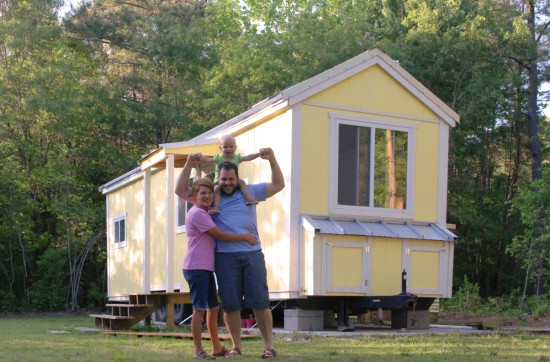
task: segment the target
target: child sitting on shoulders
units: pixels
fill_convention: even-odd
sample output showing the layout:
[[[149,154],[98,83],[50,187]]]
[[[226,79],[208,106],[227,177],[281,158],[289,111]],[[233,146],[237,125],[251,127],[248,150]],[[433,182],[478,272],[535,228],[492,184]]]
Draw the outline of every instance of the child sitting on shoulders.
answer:
[[[230,135],[224,135],[219,140],[219,148],[222,153],[214,155],[213,157],[202,156],[202,162],[214,162],[216,166],[214,184],[215,182],[213,206],[209,210],[209,214],[218,214],[220,211],[219,207],[221,199],[221,193],[220,186],[218,182],[218,177],[219,173],[218,169],[218,165],[227,161],[234,163],[238,166],[241,162],[254,160],[260,156],[260,153],[254,153],[244,156],[236,152],[237,147],[235,138]],[[237,182],[243,196],[244,196],[246,205],[254,205],[259,203],[255,198],[251,196],[250,192],[244,180],[239,178]]]

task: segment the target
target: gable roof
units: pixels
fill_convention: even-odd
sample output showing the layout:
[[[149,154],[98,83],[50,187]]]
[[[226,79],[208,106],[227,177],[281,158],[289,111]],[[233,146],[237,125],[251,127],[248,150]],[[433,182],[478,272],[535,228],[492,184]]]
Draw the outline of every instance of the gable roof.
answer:
[[[188,141],[163,144],[159,146],[166,149],[215,143],[222,134],[231,133],[251,125],[268,115],[285,110],[309,97],[326,89],[376,64],[382,68],[415,96],[444,121],[453,127],[459,122],[459,115],[455,112],[441,100],[380,49],[374,48],[358,55],[305,81],[293,85],[270,97],[256,104],[243,113],[223,123]]]

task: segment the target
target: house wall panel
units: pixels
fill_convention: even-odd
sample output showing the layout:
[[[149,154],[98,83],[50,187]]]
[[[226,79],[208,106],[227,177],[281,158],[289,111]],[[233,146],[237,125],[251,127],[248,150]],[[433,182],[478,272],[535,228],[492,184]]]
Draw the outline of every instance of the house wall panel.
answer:
[[[402,239],[396,238],[384,238],[376,237],[372,239],[372,277],[371,294],[379,296],[382,295],[395,295],[401,293],[402,253]]]
[[[109,297],[118,296],[122,296],[142,289],[143,251],[143,220],[144,200],[142,191],[143,185],[143,180],[141,179],[130,184],[107,195],[109,206],[109,212],[107,221],[109,224],[109,236],[108,240],[109,246],[108,266],[109,290]],[[127,241],[125,247],[114,248],[113,220],[115,217],[126,214]]]
[[[291,244],[289,219],[290,207],[290,179],[288,173],[292,160],[291,149],[288,145],[291,141],[292,128],[291,111],[279,115],[263,123],[236,136],[237,146],[243,154],[258,152],[260,148],[271,147],[284,174],[285,182],[285,188],[275,195],[260,203],[257,207],[257,219],[261,242],[266,261],[269,289],[271,293],[285,293],[290,291],[290,276],[296,277],[298,273],[297,259],[299,254],[299,245],[296,239]],[[270,182],[272,174],[270,163],[266,160],[259,158],[250,162],[243,162],[239,167],[239,174],[248,184],[266,182]]]
[[[330,145],[329,112],[363,117],[367,119],[379,119],[416,126],[415,155],[413,162],[413,171],[415,176],[413,186],[409,191],[414,194],[413,213],[413,220],[437,221],[438,171],[438,163],[440,155],[439,144],[439,131],[440,125],[435,114],[413,95],[379,67],[374,66],[309,98],[304,102],[302,123],[300,201],[300,212],[307,214],[329,214],[329,182],[335,182],[336,176],[329,173]]]

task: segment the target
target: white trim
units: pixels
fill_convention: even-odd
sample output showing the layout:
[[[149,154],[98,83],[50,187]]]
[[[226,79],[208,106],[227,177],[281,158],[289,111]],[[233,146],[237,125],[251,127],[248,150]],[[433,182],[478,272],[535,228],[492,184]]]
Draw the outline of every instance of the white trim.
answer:
[[[449,133],[449,127],[447,124],[441,123],[439,127],[438,164],[438,179],[437,202],[437,221],[443,225],[446,225],[447,207],[447,198],[448,176]]]
[[[144,191],[144,228],[143,273],[143,289],[144,293],[150,293],[150,266],[151,254],[150,249],[151,245],[151,169],[147,168],[144,172],[143,193]]]
[[[414,245],[409,245],[406,239],[403,239],[403,249],[402,253],[403,261],[403,269],[405,269],[407,273],[407,292],[415,294],[434,294],[444,296],[448,288],[449,280],[447,264],[448,258],[448,245],[452,243],[445,243],[445,246],[441,247],[422,246]],[[439,252],[438,261],[438,285],[436,289],[430,289],[412,288],[411,283],[412,272],[411,265],[412,251]]]
[[[289,229],[290,255],[290,259],[288,275],[290,276],[289,285],[290,291],[299,293],[301,286],[301,270],[302,252],[300,242],[296,243],[295,240],[300,240],[302,233],[300,225],[300,188],[301,175],[300,171],[301,167],[301,152],[302,126],[302,106],[298,105],[291,111],[291,138],[290,142],[291,146],[290,157],[290,185],[287,195],[289,205],[289,209],[287,219],[287,226]],[[298,278],[292,277],[296,275],[300,276]]]
[[[360,63],[352,65],[350,64],[358,57],[356,57],[341,64],[301,83],[287,90],[282,92],[285,99],[287,95],[289,99],[289,105],[292,106],[336,84],[341,82],[366,69],[380,62],[374,57],[362,59]],[[345,65],[345,68],[341,68]]]
[[[395,64],[390,64],[386,62],[378,62],[379,67],[380,66],[396,79],[400,84],[412,93],[423,103],[452,127],[456,126],[456,122],[459,117],[454,111],[438,98],[419,82],[401,67],[397,68],[397,63],[393,62]]]
[[[174,255],[175,223],[174,197],[175,193],[174,182],[174,154],[168,154],[166,160],[166,175],[165,173],[166,181],[166,276],[167,292],[174,292]]]
[[[314,102],[304,102],[300,104],[315,107],[332,109],[336,110],[367,114],[371,116],[379,116],[397,118],[416,121],[434,123],[441,123],[441,119],[428,118],[424,117],[419,117],[403,114],[384,112],[366,109],[329,104]]]
[[[144,171],[140,170],[138,170],[138,171],[119,181],[115,182],[109,186],[104,188],[101,191],[103,195],[108,194],[117,190],[144,177]],[[150,168],[153,175],[163,169],[161,168]]]
[[[106,220],[106,236],[107,260],[106,264],[107,280],[107,295],[110,296],[111,294],[111,279],[112,275],[110,273],[109,263],[112,261],[112,255],[113,249],[111,245],[112,240],[111,239],[111,228],[109,220]],[[109,197],[107,194],[106,198],[106,212],[107,218],[110,210],[109,203]]]
[[[128,239],[128,232],[127,217],[127,213],[125,213],[114,216],[112,220],[113,226],[113,231],[112,229],[113,237],[113,248],[116,249],[127,247]],[[115,229],[116,231],[115,224],[118,222],[123,220],[124,222],[124,241],[121,241],[117,242],[117,235],[115,235]]]
[[[327,241],[327,234],[322,234],[321,237],[321,265],[326,267],[327,251],[326,245]],[[328,284],[327,276],[324,270],[321,270],[320,291],[320,295],[327,295],[327,289],[326,287]],[[316,278],[318,274],[318,270],[319,264],[317,264],[315,270],[314,268],[315,278]],[[317,249],[318,245],[315,245],[314,253],[317,254]]]
[[[418,81],[395,61],[379,49],[375,48],[363,53],[313,77],[303,82],[282,91],[281,94],[283,98],[288,98],[291,106],[302,101],[307,98],[322,91],[327,88],[333,85],[351,77],[360,72],[376,64],[386,71],[397,81],[414,95],[429,108],[451,126],[455,126],[459,119],[459,115],[455,112],[436,96],[431,91]]]
[[[330,138],[329,145],[330,149],[329,164],[329,175],[332,175],[329,181],[329,213],[338,215],[347,214],[362,216],[407,219],[413,219],[414,215],[414,181],[415,177],[416,139],[416,133],[417,125],[412,123],[405,123],[366,117],[329,112],[330,122]],[[364,127],[369,127],[407,132],[408,137],[407,144],[407,179],[406,202],[406,209],[397,209],[357,206],[339,205],[337,200],[338,190],[338,130],[340,124],[346,124]],[[374,186],[374,164],[372,161],[370,164],[370,199],[373,200]],[[371,154],[374,155],[374,142],[371,142]],[[370,135],[374,140],[374,131]]]
[[[447,261],[447,279],[446,284],[445,293],[442,297],[451,298],[452,296],[453,274],[454,260],[454,251],[455,243],[448,243],[446,247],[448,248]]]
[[[370,280],[370,269],[369,267],[371,264],[368,259],[371,246],[368,241],[366,242],[344,242],[327,240],[323,242],[323,265],[324,269],[322,272],[325,280],[324,285],[325,293],[354,293],[369,294],[370,290],[370,283],[365,282]],[[332,255],[333,247],[346,248],[361,248],[361,275],[363,278],[362,283],[363,284],[356,288],[350,287],[341,287],[333,286],[331,282],[332,278],[332,272],[333,264]],[[356,269],[357,265],[349,265],[349,269]]]

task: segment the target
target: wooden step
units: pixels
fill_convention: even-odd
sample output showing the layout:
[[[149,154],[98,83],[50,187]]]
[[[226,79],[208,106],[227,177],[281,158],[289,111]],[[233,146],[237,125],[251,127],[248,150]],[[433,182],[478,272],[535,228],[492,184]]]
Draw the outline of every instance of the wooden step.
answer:
[[[135,317],[131,316],[120,316],[105,314],[100,315],[98,314],[91,314],[90,317],[94,318],[98,318],[116,320],[124,320],[135,319]]]
[[[138,322],[140,321],[138,319],[136,322],[136,318],[132,316],[118,316],[105,314],[101,315],[94,314],[89,316],[95,319],[95,324],[97,327],[106,328],[110,330],[118,330],[127,329]]]
[[[105,305],[111,309],[111,315],[90,315],[95,321],[96,326],[113,330],[118,330],[127,329],[143,320],[149,321],[152,313],[163,305],[186,304],[191,304],[190,294],[187,292],[182,293],[178,292],[155,292],[146,294],[132,294],[128,295],[128,303],[110,303]]]

